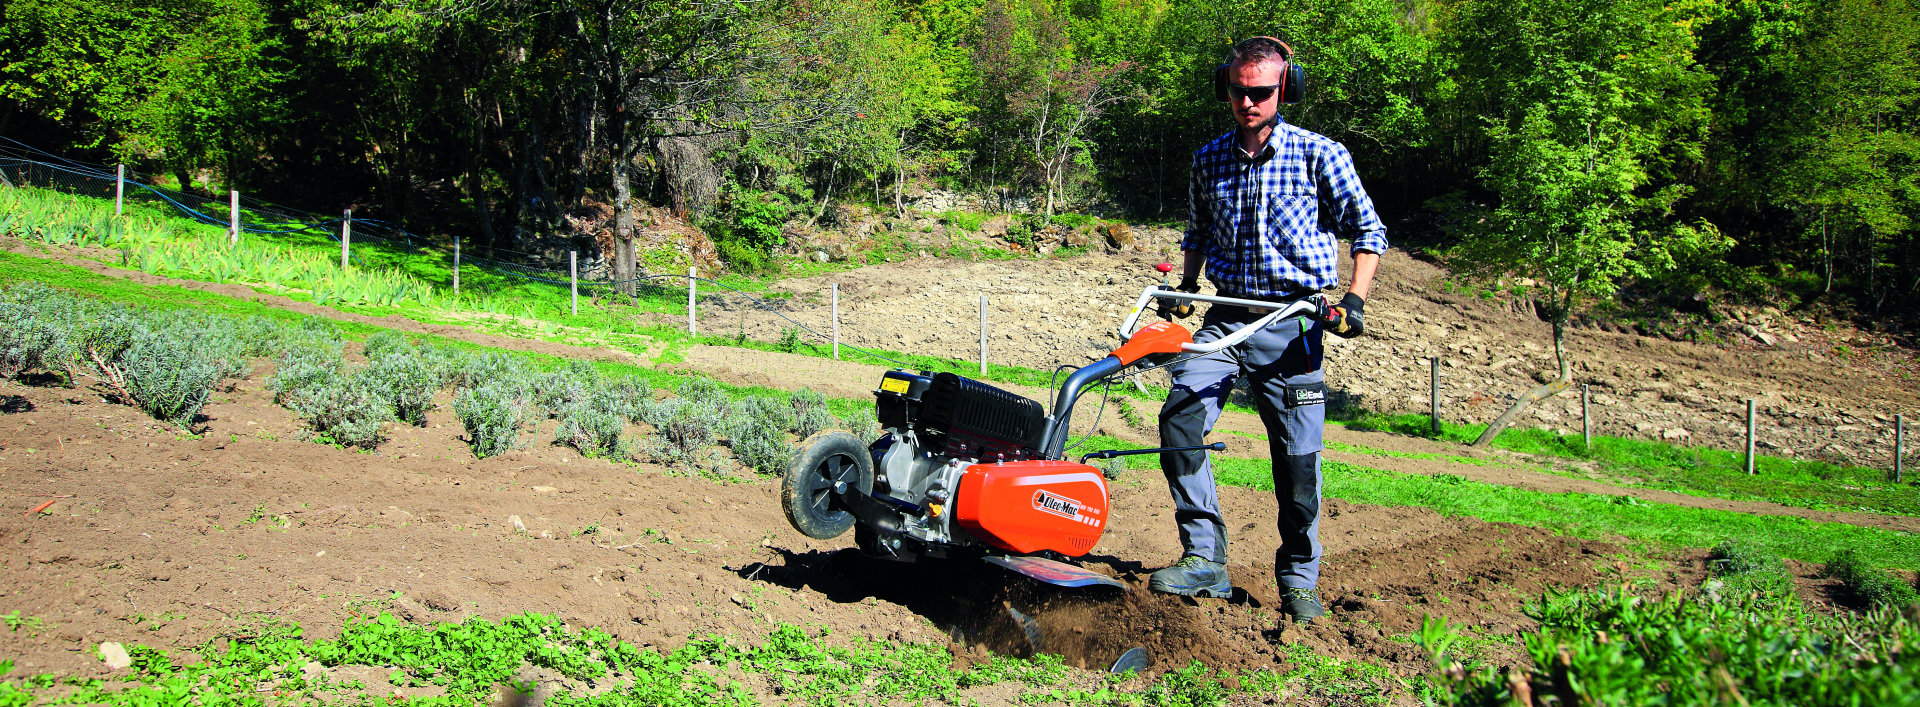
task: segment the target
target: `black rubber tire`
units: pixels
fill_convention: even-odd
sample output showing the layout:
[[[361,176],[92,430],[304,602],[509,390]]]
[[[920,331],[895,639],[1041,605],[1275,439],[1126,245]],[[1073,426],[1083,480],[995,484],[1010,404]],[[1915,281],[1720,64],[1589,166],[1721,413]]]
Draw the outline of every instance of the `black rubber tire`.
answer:
[[[847,431],[825,431],[817,434],[804,441],[783,477],[781,498],[783,509],[791,525],[802,534],[815,539],[829,539],[843,534],[855,524],[855,517],[833,501],[832,489],[836,482],[845,482],[850,488],[871,489],[872,461],[866,444]]]

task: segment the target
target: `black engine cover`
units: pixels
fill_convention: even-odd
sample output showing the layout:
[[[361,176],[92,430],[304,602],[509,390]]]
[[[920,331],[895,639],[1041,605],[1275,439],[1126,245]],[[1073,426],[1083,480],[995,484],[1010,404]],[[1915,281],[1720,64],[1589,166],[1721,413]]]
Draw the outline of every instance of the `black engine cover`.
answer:
[[[954,458],[988,460],[1041,458],[1039,446],[1046,427],[1044,408],[1040,403],[978,381],[943,372],[935,374],[919,402],[915,427],[919,430],[924,446]]]

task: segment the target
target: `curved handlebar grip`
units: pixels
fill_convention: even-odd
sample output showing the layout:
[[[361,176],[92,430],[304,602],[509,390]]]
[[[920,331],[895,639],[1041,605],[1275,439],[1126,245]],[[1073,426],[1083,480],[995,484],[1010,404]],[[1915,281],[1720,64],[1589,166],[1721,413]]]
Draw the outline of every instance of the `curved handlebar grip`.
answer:
[[[1141,292],[1129,314],[1120,325],[1119,336],[1122,342],[1130,340],[1134,328],[1147,304],[1155,298],[1234,305],[1243,307],[1278,308],[1254,323],[1225,338],[1204,344],[1186,344],[1183,349],[1191,352],[1208,353],[1236,345],[1274,321],[1294,316],[1305,315],[1316,320],[1324,320],[1329,308],[1323,295],[1316,294],[1289,304],[1234,298],[1164,289],[1159,285],[1149,285]]]
[[[1170,263],[1159,263],[1154,266],[1157,271],[1163,273],[1170,273],[1173,269],[1173,265]]]

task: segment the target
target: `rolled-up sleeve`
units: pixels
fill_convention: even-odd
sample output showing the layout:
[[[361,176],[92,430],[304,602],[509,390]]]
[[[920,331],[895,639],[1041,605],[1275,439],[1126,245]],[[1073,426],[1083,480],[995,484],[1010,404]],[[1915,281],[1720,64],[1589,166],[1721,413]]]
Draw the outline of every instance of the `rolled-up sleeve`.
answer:
[[[1191,167],[1189,185],[1189,218],[1188,225],[1180,244],[1181,251],[1204,251],[1206,243],[1211,236],[1212,222],[1212,213],[1210,207],[1201,201],[1203,168],[1201,160],[1196,156]]]
[[[1323,157],[1324,163],[1320,173],[1322,180],[1320,186],[1338,230],[1338,236],[1351,240],[1353,253],[1366,252],[1383,254],[1389,247],[1386,237],[1386,230],[1362,184],[1349,152],[1344,146],[1333,143]]]

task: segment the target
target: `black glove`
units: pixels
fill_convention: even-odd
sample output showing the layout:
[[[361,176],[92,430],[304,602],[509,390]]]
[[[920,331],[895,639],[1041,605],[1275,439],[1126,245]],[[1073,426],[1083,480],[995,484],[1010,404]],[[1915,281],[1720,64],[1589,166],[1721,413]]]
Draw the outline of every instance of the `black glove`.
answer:
[[[1333,333],[1344,338],[1355,338],[1364,333],[1363,316],[1364,299],[1353,292],[1348,292],[1339,304],[1333,307],[1332,311],[1335,315],[1332,328]]]
[[[1172,300],[1163,300],[1160,303],[1158,314],[1167,319],[1190,317],[1195,311],[1195,307],[1193,301],[1182,301],[1178,304],[1172,304]],[[1199,287],[1197,281],[1190,279],[1184,279],[1176,289],[1181,292],[1190,293],[1198,293]]]

